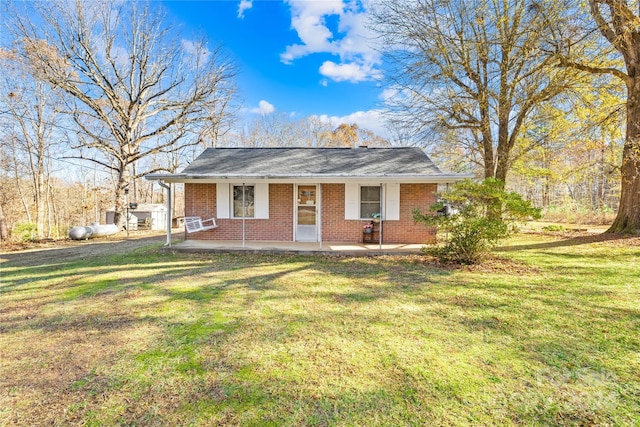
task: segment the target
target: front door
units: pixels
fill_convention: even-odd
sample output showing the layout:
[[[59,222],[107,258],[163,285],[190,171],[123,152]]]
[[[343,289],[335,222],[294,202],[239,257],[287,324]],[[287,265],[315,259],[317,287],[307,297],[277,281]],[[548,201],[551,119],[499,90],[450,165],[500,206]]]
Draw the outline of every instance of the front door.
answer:
[[[296,241],[305,242],[317,242],[317,187],[314,185],[300,185],[297,187],[296,210]]]

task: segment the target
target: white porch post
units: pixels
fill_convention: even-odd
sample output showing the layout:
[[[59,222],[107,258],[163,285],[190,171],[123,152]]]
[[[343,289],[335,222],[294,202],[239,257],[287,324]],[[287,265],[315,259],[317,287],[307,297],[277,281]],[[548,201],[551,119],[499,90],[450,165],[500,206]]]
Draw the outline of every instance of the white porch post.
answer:
[[[323,184],[319,183],[317,189],[316,207],[317,213],[316,217],[317,225],[317,233],[318,233],[317,237],[319,244],[320,249],[322,249],[322,185]]]
[[[245,183],[243,183],[242,186],[242,244],[243,250],[245,247],[245,212],[246,208],[245,203]]]
[[[379,235],[379,248],[381,251],[382,247],[382,242],[383,224],[384,220],[383,222],[384,215],[383,208],[386,204],[387,203],[383,204],[383,193],[384,195],[383,189],[383,185],[381,182],[380,187],[380,205],[379,209],[380,217],[380,226]]]
[[[164,246],[171,247],[171,241],[172,219],[172,199],[171,184],[167,185],[161,180],[159,180],[159,185],[167,190],[167,223],[166,227],[167,233],[167,237],[166,242]]]

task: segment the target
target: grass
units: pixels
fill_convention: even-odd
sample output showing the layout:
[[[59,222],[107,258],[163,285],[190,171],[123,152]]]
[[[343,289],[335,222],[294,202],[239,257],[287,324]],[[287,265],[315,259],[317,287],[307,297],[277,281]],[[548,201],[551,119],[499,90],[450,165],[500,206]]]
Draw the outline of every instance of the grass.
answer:
[[[415,258],[334,258],[291,256],[169,254],[152,247],[137,252],[76,262],[19,267],[4,263],[0,288],[0,425],[203,425],[284,426],[367,425],[640,425],[640,239],[577,239],[531,235],[517,237],[498,251],[501,260],[480,268],[444,269]]]

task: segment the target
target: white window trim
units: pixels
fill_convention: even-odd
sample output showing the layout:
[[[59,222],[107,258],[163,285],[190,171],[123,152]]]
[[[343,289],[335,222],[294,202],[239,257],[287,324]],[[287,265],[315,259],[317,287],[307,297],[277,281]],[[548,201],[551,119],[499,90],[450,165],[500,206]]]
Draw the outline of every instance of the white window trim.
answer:
[[[380,212],[383,220],[388,221],[400,220],[400,183],[384,183],[382,188],[383,212]],[[371,218],[360,218],[360,188],[363,186],[380,186],[380,184],[374,182],[370,183],[362,182],[347,182],[345,185],[345,220],[365,220]]]
[[[231,211],[230,190],[231,186],[227,183],[216,183],[216,194],[217,214],[217,218],[222,219],[227,219],[231,217],[230,209]]]
[[[384,210],[383,214],[386,221],[393,221],[400,220],[400,183],[388,183],[384,184],[383,193],[384,206]]]
[[[217,204],[217,217],[227,219],[242,219],[242,216],[238,217],[233,216],[233,193],[232,188],[235,186],[242,186],[243,183],[231,183],[226,182],[224,183],[217,183],[217,192],[216,196]],[[269,219],[269,183],[244,183],[247,188],[249,186],[254,186],[254,217],[243,217],[246,219]]]
[[[255,202],[254,211],[254,219],[269,219],[269,183],[254,183],[254,204]]]
[[[347,182],[345,185],[345,220],[359,220],[360,213],[359,202],[359,196],[360,186],[358,183],[354,183]]]

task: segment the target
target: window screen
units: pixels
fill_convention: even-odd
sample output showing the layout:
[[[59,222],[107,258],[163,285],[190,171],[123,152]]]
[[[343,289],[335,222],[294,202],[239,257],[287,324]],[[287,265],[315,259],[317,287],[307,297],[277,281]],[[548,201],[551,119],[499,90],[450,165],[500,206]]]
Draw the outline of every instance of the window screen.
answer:
[[[380,213],[380,186],[361,186],[360,189],[360,218],[371,218],[373,214]]]
[[[233,217],[238,218],[246,217],[247,218],[253,218],[255,214],[254,213],[254,186],[233,186]],[[244,199],[243,196],[243,187],[244,189]],[[243,208],[243,203],[244,205],[244,211]]]

